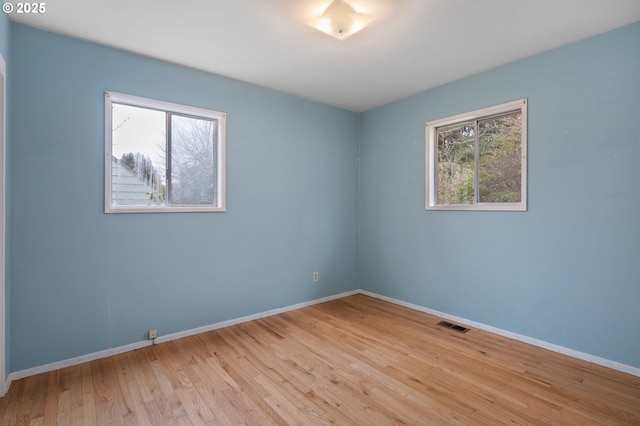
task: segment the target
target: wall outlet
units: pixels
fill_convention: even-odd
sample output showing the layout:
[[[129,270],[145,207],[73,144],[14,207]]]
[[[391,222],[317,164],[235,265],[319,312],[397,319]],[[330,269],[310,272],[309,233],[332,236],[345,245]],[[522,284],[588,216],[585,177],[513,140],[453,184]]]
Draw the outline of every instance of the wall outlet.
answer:
[[[158,333],[157,329],[150,329],[148,332],[148,339],[151,340],[152,340],[158,337]]]
[[[318,282],[319,280],[319,276],[318,272],[313,272],[312,278],[313,282]]]

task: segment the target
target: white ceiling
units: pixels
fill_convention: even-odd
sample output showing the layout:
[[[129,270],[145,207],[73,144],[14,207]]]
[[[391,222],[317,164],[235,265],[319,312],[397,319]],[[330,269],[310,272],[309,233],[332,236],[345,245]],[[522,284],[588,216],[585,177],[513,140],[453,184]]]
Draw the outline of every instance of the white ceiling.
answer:
[[[371,26],[343,41],[336,40],[304,24],[323,11],[332,0],[51,0],[46,3],[46,12],[39,15],[11,14],[12,21],[196,68],[357,112],[361,112],[454,80],[640,20],[640,0],[347,0],[358,12],[374,15],[375,19]]]

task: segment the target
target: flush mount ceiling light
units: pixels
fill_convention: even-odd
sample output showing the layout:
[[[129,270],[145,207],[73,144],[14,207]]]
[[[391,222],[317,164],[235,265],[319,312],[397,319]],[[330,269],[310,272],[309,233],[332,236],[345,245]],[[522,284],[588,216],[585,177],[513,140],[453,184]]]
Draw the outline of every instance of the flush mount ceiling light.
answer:
[[[371,23],[373,17],[365,14],[357,13],[354,8],[342,0],[334,0],[326,9],[322,15],[307,23],[312,27],[338,39],[343,40],[361,30]]]

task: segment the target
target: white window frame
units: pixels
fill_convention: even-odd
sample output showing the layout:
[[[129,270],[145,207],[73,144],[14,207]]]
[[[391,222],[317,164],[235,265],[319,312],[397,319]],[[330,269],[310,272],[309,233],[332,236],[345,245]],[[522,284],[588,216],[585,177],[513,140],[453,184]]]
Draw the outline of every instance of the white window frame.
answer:
[[[426,129],[426,174],[426,210],[459,210],[494,211],[527,211],[527,99],[518,100],[457,115],[436,120],[425,123]],[[437,192],[436,187],[438,175],[436,130],[440,127],[447,126],[473,120],[479,120],[492,116],[516,111],[521,111],[521,201],[516,203],[501,203],[497,202],[485,203],[476,202],[472,204],[449,205],[437,204]]]
[[[105,213],[140,213],[163,212],[224,212],[226,208],[226,171],[225,167],[226,145],[226,113],[135,96],[114,92],[106,91],[105,96]],[[218,121],[217,148],[217,199],[215,204],[202,205],[188,204],[172,204],[164,206],[122,206],[112,205],[112,113],[113,103],[121,104],[190,116],[197,118],[209,119]]]

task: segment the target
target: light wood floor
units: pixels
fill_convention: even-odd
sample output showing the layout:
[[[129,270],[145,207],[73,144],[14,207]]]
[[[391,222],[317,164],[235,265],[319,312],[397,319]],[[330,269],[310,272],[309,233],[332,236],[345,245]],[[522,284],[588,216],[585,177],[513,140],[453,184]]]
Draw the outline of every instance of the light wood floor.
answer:
[[[475,329],[465,334],[435,326],[438,318],[362,295],[357,295],[258,320],[23,379],[13,383],[7,396],[0,400],[0,419],[3,425],[90,424],[178,424],[267,425],[322,424],[355,425],[420,424],[430,425],[565,424],[640,425],[640,378],[578,360]]]

